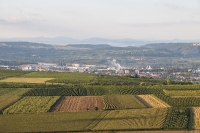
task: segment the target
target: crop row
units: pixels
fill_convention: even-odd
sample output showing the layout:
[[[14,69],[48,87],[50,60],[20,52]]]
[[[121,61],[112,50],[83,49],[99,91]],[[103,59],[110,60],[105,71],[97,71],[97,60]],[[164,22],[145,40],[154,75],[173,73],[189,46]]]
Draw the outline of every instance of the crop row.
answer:
[[[132,95],[104,95],[103,98],[105,106],[105,109],[128,109],[141,108],[145,108],[147,107],[134,96]]]
[[[200,96],[200,89],[197,90],[197,89],[188,90],[190,89],[185,90],[187,89],[181,90],[171,90],[167,89],[169,90],[162,90],[164,91],[166,95],[173,96]]]
[[[45,112],[49,111],[49,110],[51,107],[59,98],[58,96],[49,96],[43,97],[45,96],[41,96],[37,97],[24,97],[18,101],[14,104],[10,106],[4,110],[3,109],[3,114],[21,113],[32,113],[41,112]]]
[[[163,126],[167,113],[167,109],[165,108],[144,108],[146,109],[142,109],[124,110],[119,110],[111,111],[92,129],[95,130],[106,130],[104,131],[113,130],[124,130],[149,129],[161,129]]]
[[[176,108],[169,108],[168,111],[167,116],[165,122],[163,126],[164,129],[187,129],[189,128],[190,116],[189,118],[190,114],[190,110],[187,108],[180,108],[174,107]]]

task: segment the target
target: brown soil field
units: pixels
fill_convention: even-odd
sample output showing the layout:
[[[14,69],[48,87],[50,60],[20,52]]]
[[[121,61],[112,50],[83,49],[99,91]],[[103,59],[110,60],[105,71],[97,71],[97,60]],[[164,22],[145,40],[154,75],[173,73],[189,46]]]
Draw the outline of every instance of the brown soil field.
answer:
[[[95,110],[95,108],[99,110],[103,110],[104,106],[103,102],[103,98],[100,96],[66,96],[68,97],[64,97],[60,99],[61,100],[57,102],[57,104],[52,107],[51,111],[56,112],[73,112],[80,111]]]
[[[168,104],[163,101],[162,101],[154,96],[152,95],[137,95],[136,98],[137,98],[146,106],[150,108],[161,108],[170,107]]]

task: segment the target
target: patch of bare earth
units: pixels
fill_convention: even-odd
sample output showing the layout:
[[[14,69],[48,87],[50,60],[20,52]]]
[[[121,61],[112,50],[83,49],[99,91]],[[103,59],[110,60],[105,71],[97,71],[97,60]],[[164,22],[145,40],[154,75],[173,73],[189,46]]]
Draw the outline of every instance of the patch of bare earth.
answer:
[[[103,98],[100,96],[65,96],[67,97],[63,97],[51,110],[51,111],[56,112],[75,112],[79,111],[96,110],[103,110],[104,106],[103,102]]]
[[[154,96],[152,95],[137,95],[136,98],[137,98],[146,106],[150,108],[163,108],[170,107],[168,104],[163,101],[162,101]]]

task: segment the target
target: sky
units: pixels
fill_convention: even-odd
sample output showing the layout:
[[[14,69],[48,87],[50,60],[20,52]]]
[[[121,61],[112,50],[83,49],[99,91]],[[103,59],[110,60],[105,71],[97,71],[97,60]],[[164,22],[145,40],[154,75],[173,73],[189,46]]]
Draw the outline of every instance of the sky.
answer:
[[[195,40],[200,39],[200,0],[0,0],[0,38],[27,37],[54,37],[61,36],[70,37],[78,39],[83,39],[97,37],[111,39],[121,39],[126,38],[148,40],[167,40],[174,39]]]

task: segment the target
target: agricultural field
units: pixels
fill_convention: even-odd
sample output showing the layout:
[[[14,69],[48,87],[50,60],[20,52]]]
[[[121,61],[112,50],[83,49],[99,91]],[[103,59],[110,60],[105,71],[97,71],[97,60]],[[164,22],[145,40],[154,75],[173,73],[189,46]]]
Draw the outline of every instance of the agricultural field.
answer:
[[[53,78],[23,78],[19,77],[21,78],[15,77],[11,78],[9,78],[2,80],[0,80],[0,82],[6,82],[21,83],[42,83],[43,84],[50,80],[55,79]]]
[[[104,106],[103,102],[103,98],[100,96],[66,96],[68,97],[64,97],[59,100],[55,106],[54,104],[54,106],[51,110],[51,111],[56,112],[75,112],[80,111],[103,110]]]
[[[0,88],[0,96],[22,96],[22,95],[30,90],[29,88]]]
[[[87,127],[94,122],[96,122],[95,120],[99,121],[99,116],[103,113],[107,114],[107,112],[97,111],[90,111],[88,112],[68,112],[46,113],[26,114],[5,115],[0,115],[0,131],[1,133],[12,132],[17,132],[22,133],[27,132],[25,133],[32,132],[54,132],[73,131],[88,131]],[[91,129],[93,126],[89,128]]]
[[[3,111],[1,110],[8,106],[20,99],[20,96],[0,96],[0,111]]]
[[[200,130],[200,85],[189,85],[179,84],[167,85],[165,81],[148,78],[137,78],[130,76],[119,76],[97,75],[78,73],[43,72],[21,72],[3,71],[4,76],[0,77],[0,132],[56,132],[109,132],[147,130],[155,131],[154,130],[170,131],[177,130],[175,131],[196,129]],[[12,79],[12,82],[1,82]]]
[[[106,111],[107,110],[112,109],[131,109],[146,108],[146,106],[135,97],[132,95],[104,95],[103,98],[105,106]]]
[[[192,113],[193,118],[192,116],[193,120],[192,118],[193,125],[192,123],[193,126],[192,129],[200,130],[200,107],[193,107],[192,109],[191,107]]]
[[[171,129],[182,130],[186,129],[191,130],[191,126],[193,125],[191,119],[192,119],[191,112],[189,108],[181,107],[170,107],[172,108],[168,108],[168,111],[167,116],[165,120],[165,122],[163,126],[163,129],[169,129],[167,130]]]
[[[196,90],[194,89],[190,90],[188,89],[186,90],[163,90],[166,95],[173,96],[200,96],[200,89]]]
[[[63,73],[59,72],[31,72],[33,73],[29,73],[21,76],[21,77],[26,78],[55,78],[49,81],[51,83],[73,83],[71,84],[76,83],[88,83],[96,77],[96,75],[82,73],[78,73],[62,72]]]
[[[32,113],[47,112],[49,111],[51,107],[59,98],[58,96],[35,96],[30,97],[24,97],[18,101],[14,104],[10,106],[4,110],[3,109],[3,114],[10,114],[27,113]]]
[[[28,73],[30,72],[23,71],[19,71],[5,70],[0,70],[0,79],[4,79],[10,77],[14,77],[23,75]]]
[[[129,130],[148,129],[161,129],[163,126],[165,119],[167,115],[167,109],[163,108],[147,108],[145,109],[139,109],[121,110],[117,110],[109,112],[93,129],[94,130]]]
[[[152,95],[136,95],[137,98],[146,106],[150,108],[162,108],[171,107],[166,103],[164,102]]]

